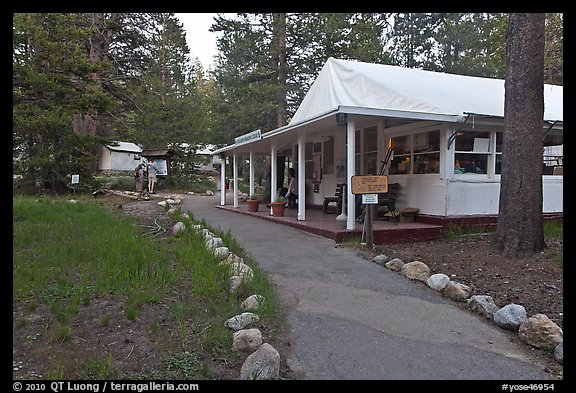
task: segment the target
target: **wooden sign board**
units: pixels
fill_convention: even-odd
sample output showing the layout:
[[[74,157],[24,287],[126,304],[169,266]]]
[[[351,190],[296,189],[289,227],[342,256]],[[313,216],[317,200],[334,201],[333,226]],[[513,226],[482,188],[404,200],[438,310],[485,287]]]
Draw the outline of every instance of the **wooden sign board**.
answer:
[[[352,194],[373,194],[384,193],[388,192],[388,176],[382,175],[370,175],[366,176],[360,175],[356,175],[351,177],[352,183]]]

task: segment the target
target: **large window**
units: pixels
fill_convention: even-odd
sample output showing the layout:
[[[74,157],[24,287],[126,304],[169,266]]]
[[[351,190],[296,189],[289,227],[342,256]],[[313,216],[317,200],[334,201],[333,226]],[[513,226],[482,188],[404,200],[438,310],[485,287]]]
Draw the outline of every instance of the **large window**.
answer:
[[[403,136],[392,138],[393,160],[389,164],[389,174],[407,174],[411,173],[412,151],[412,135]]]
[[[563,134],[548,133],[544,138],[543,168],[543,175],[563,175]]]
[[[544,137],[543,162],[543,175],[559,175],[563,174],[563,136],[558,134],[549,134]],[[495,135],[496,146],[495,153],[496,151],[495,164],[495,174],[501,174],[502,150],[503,144],[503,132],[496,132]]]
[[[490,133],[485,131],[457,131],[455,139],[455,158],[454,165],[455,173],[484,174],[488,174],[488,158],[490,154]]]
[[[432,174],[439,173],[440,151],[440,134],[439,130],[435,130],[392,138],[393,159],[389,164],[389,169],[388,173],[391,175],[398,174]]]

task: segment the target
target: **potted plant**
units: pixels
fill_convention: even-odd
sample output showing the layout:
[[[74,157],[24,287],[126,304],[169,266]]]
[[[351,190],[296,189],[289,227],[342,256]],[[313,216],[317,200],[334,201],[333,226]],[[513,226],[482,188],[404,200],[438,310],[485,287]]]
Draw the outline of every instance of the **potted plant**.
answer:
[[[247,201],[248,207],[248,211],[251,212],[257,212],[259,208],[260,200],[254,195],[250,195]]]
[[[287,199],[284,197],[277,196],[275,200],[276,201],[271,202],[270,205],[272,209],[272,216],[281,217],[283,217]]]

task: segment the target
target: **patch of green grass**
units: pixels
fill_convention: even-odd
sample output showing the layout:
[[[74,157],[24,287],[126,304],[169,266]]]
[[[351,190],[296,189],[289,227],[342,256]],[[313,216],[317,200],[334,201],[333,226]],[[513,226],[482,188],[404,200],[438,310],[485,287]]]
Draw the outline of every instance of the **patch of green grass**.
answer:
[[[544,232],[545,240],[548,245],[552,243],[561,243],[563,240],[563,222],[555,221],[551,220],[544,223]],[[563,266],[563,252],[559,251],[554,254],[555,261],[557,261],[560,266]]]
[[[197,354],[193,352],[186,351],[183,353],[176,353],[169,356],[165,359],[166,375],[168,379],[196,379],[202,367],[201,361]]]
[[[87,203],[72,203],[64,198],[47,199],[13,198],[13,296],[14,300],[27,300],[36,298],[67,299],[87,299],[91,294],[123,294],[128,287],[143,290],[152,287],[164,287],[175,279],[175,271],[162,264],[147,263],[151,260],[162,260],[161,253],[155,245],[138,236],[136,227],[128,217],[111,216],[103,207]]]
[[[70,340],[72,335],[72,327],[69,325],[60,325],[57,327],[56,334],[56,339],[61,343],[66,342]]]
[[[549,220],[544,222],[544,235],[546,239],[553,240],[558,240],[563,238],[563,222],[560,222],[552,220]]]
[[[351,237],[347,237],[339,244],[344,247],[356,247],[362,244],[362,240],[360,236],[349,236]]]
[[[47,373],[47,379],[50,380],[64,380],[64,366],[58,366],[50,369]]]
[[[224,321],[241,312],[239,305],[249,294],[257,293],[266,297],[266,304],[258,312],[261,316],[261,322],[269,326],[268,331],[275,332],[280,329],[279,309],[274,291],[266,275],[228,232],[219,232],[177,210],[174,216],[188,228],[180,236],[156,241],[141,236],[141,230],[131,217],[118,214],[118,206],[78,195],[74,204],[65,197],[35,197],[13,196],[13,303],[27,302],[29,311],[33,312],[40,306],[49,310],[53,317],[46,319],[44,334],[51,333],[54,340],[63,343],[72,337],[75,317],[81,308],[89,306],[92,300],[101,297],[123,300],[124,317],[129,320],[137,320],[148,305],[159,303],[169,304],[171,312],[166,320],[159,317],[150,321],[150,333],[164,343],[159,350],[166,360],[164,370],[146,370],[144,378],[200,378],[208,376],[210,369],[209,362],[201,361],[207,356],[225,365],[232,356],[232,332],[224,326]],[[241,294],[229,294],[229,273],[225,266],[218,265],[221,260],[206,249],[202,233],[192,230],[193,224],[200,224],[222,238],[226,246],[253,268],[254,276]],[[51,369],[51,378],[56,379],[66,374],[66,378],[106,379],[118,377],[111,355],[100,358],[95,353],[94,358],[84,365],[82,375],[66,366]],[[101,327],[112,325],[110,314],[99,315]],[[165,330],[181,333],[172,337],[162,337]],[[24,322],[16,322],[16,326],[26,327]]]
[[[111,321],[111,317],[109,314],[105,314],[107,315],[102,316],[100,323],[102,327],[105,327],[110,326]]]
[[[441,237],[446,240],[455,240],[463,236],[466,232],[464,228],[462,226],[454,224],[450,224],[445,228],[443,228],[441,233]]]
[[[115,376],[112,357],[112,353],[108,351],[108,354],[87,361],[84,367],[85,373],[84,379],[95,380],[100,380],[113,379]]]
[[[29,322],[28,319],[24,318],[18,318],[16,322],[16,329],[21,329],[27,326],[28,326]]]

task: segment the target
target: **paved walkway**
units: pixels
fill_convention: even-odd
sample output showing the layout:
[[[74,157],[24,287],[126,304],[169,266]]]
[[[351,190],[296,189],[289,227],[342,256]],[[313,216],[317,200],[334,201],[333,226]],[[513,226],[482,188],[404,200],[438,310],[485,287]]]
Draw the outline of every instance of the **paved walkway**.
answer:
[[[335,247],[334,241],[264,220],[215,208],[221,201],[218,193],[215,197],[185,196],[181,209],[192,212],[195,219],[203,219],[212,227],[231,232],[236,239],[254,258],[278,288],[281,299],[287,306],[287,316],[293,351],[287,355],[287,363],[302,379],[329,380],[369,379],[390,380],[546,380],[548,375],[528,360],[526,347],[515,335],[484,321],[477,315],[458,308],[434,291],[370,261],[345,248]]]

